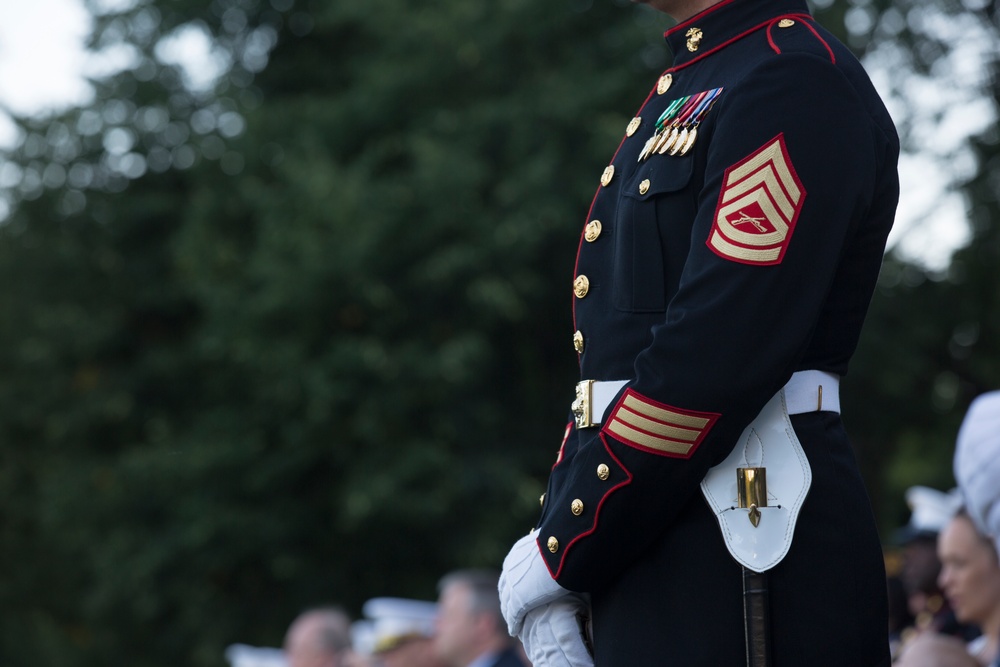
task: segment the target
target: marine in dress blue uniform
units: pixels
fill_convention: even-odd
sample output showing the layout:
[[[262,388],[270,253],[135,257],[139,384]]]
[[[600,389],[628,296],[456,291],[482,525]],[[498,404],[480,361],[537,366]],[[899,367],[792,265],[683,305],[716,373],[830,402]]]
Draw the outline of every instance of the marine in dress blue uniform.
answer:
[[[653,86],[603,173],[581,234],[571,295],[582,380],[625,381],[595,425],[570,423],[551,476],[535,536],[549,571],[560,586],[592,596],[594,662],[600,667],[669,665],[718,667],[746,664],[740,567],[727,553],[719,526],[698,488],[707,471],[727,457],[743,430],[797,371],[818,371],[842,377],[847,371],[876,281],[898,198],[898,139],[888,114],[857,58],[813,20],[802,0],[724,0],[665,33],[675,61]],[[769,573],[773,661],[778,667],[872,666],[889,664],[884,574],[879,541],[868,498],[838,412],[823,409],[821,394],[814,409],[790,417],[814,475],[787,557]]]

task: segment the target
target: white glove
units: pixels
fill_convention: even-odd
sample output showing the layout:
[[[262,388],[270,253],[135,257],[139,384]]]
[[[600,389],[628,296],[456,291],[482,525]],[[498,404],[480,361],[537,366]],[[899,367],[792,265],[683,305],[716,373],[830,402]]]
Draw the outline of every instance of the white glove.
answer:
[[[590,614],[585,601],[571,594],[529,612],[524,621],[521,636],[522,643],[533,667],[593,667],[594,661],[587,648],[582,635],[581,617]]]
[[[534,535],[528,534],[517,541],[505,558],[498,587],[502,613],[507,623],[509,633],[513,636],[520,635],[525,616],[533,609],[567,595],[569,591],[558,584],[552,577],[538,549]]]

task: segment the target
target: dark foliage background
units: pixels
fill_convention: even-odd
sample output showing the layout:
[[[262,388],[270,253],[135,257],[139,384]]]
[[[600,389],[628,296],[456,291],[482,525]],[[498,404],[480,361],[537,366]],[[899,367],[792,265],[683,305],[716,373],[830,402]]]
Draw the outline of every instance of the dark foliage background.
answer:
[[[96,84],[95,101],[52,117],[19,119],[23,138],[0,166],[11,213],[0,229],[0,473],[0,664],[13,667],[219,665],[229,642],[278,645],[289,620],[303,607],[335,600],[353,611],[377,594],[433,598],[436,579],[453,566],[498,565],[510,542],[530,526],[562,430],[575,372],[567,287],[584,208],[622,129],[669,58],[660,36],[668,20],[624,0],[482,1],[140,0],[128,10],[96,14],[93,49],[126,44],[135,55],[131,67]],[[906,520],[901,491],[914,482],[949,487],[951,446],[964,409],[977,393],[1000,385],[997,192],[999,167],[996,132],[986,131],[965,144],[977,167],[955,183],[967,200],[973,237],[946,271],[923,269],[905,258],[890,255],[846,392],[846,415],[885,530]],[[933,30],[929,13],[973,22],[995,40],[995,3],[881,1],[816,6],[818,18],[878,64],[879,49],[891,47],[897,77],[929,74],[954,45]],[[224,73],[208,88],[193,88],[183,68],[165,63],[157,46],[178,33],[211,38]],[[978,94],[997,99],[990,60]],[[901,114],[900,129],[908,137],[914,117]]]

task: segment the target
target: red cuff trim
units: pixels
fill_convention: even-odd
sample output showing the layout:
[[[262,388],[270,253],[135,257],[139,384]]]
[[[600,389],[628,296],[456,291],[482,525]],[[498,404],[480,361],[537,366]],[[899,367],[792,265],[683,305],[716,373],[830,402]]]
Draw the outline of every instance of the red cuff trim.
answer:
[[[606,433],[622,443],[645,452],[675,458],[689,459],[694,453],[721,415],[717,413],[702,412],[684,409],[656,402],[637,393],[628,388],[613,410],[602,429],[602,433]]]
[[[565,446],[572,431],[575,423],[571,421],[566,426],[564,434],[557,456],[556,460],[552,467],[553,469],[561,463],[564,457],[564,452]]]
[[[632,483],[633,476],[610,448],[602,433],[600,435],[602,443],[608,455],[625,474],[626,478],[608,489],[599,502],[594,517],[594,522],[590,529],[574,537],[563,549],[558,562],[558,568],[554,573],[548,559],[545,556],[545,552],[541,543],[542,534],[536,541],[543,556],[543,561],[553,579],[558,580],[564,568],[566,557],[573,546],[582,539],[590,535],[596,531],[603,506],[612,493],[619,489]]]

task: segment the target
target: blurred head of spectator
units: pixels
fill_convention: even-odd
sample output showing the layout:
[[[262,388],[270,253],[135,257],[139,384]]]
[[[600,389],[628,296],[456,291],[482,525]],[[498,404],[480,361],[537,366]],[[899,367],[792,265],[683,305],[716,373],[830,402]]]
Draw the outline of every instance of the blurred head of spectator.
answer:
[[[351,625],[348,617],[340,608],[327,607],[307,610],[298,616],[292,623],[287,631],[284,642],[284,646],[288,667],[344,667],[351,648]]]
[[[512,641],[501,613],[498,592],[499,573],[491,570],[459,570],[446,575],[439,583],[439,610],[435,640],[436,651],[449,667],[468,667],[472,665],[489,667],[521,664],[512,649]]]
[[[961,505],[961,497],[956,490],[946,493],[924,486],[912,486],[905,492],[906,501],[911,510],[910,521],[896,533],[895,540],[902,550],[902,563],[899,575],[906,593],[911,599],[910,610],[914,617],[937,605],[934,598],[939,595],[937,580],[940,569],[940,563],[937,556],[937,537]]]
[[[1000,392],[991,392],[978,397],[969,408],[958,435],[954,463],[955,477],[966,508],[953,518],[939,536],[939,554],[942,566],[938,581],[959,619],[981,626],[983,635],[967,645],[961,639],[932,632],[922,633],[905,647],[896,665],[900,667],[1000,667],[1000,565],[997,554],[1000,543],[1000,410]]]
[[[939,542],[939,554],[942,564],[939,583],[959,620],[975,624],[984,630],[986,635],[1000,636],[1000,563],[992,540],[980,533],[969,516],[963,512],[952,519],[941,534]]]

